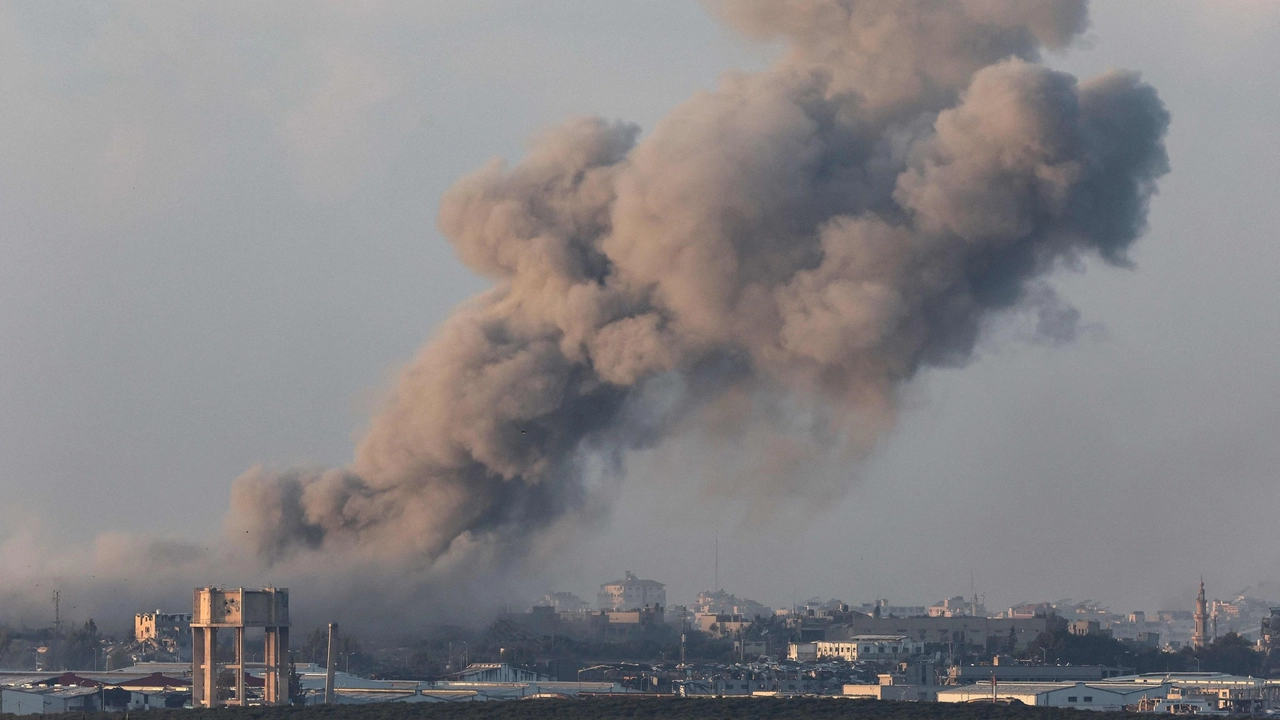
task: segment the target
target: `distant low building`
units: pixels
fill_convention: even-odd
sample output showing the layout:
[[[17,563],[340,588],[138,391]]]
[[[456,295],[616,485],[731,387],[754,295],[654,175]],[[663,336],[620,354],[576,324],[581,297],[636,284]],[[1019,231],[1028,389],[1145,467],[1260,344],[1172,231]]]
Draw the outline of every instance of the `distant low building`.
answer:
[[[1048,683],[998,682],[993,686],[989,682],[942,689],[937,692],[937,702],[967,703],[988,701],[1007,702],[1019,702],[1025,705],[1045,707],[1066,707],[1085,710],[1121,711],[1127,706],[1136,706],[1144,700],[1153,701],[1166,696],[1171,688],[1166,684],[1158,685],[1116,682],[1106,683]]]
[[[931,617],[983,617],[987,614],[985,608],[977,598],[972,601],[967,600],[962,596],[955,596],[942,601],[928,608],[926,613]]]
[[[915,641],[927,644],[959,646],[972,646],[999,651],[1009,647],[1011,633],[1014,647],[1023,648],[1047,628],[1047,619],[1043,617],[1016,619],[973,617],[872,617],[857,615],[827,628],[822,639],[830,641],[844,641],[858,635],[903,635]]]
[[[862,635],[853,637],[845,641],[818,641],[810,643],[792,643],[787,656],[793,660],[823,659],[840,659],[849,662],[867,661],[884,662],[897,662],[924,653],[924,643],[912,640],[902,635]]]
[[[619,635],[625,635],[645,631],[664,624],[665,620],[664,609],[660,606],[648,606],[643,608],[624,610],[607,610],[592,618],[599,618],[597,624],[602,626],[606,634]]]
[[[873,603],[864,603],[853,609],[863,614],[874,616],[889,616],[906,617],[923,616],[929,614],[929,608],[925,606],[890,605],[888,599],[880,599]]]
[[[750,620],[740,614],[718,613],[697,613],[694,617],[694,623],[698,630],[714,638],[719,638],[736,636],[752,624]]]
[[[948,683],[954,685],[988,681],[994,676],[998,682],[1087,682],[1127,676],[1132,677],[1132,669],[1099,665],[1042,665],[1006,664],[1002,663],[997,665],[971,665],[951,666],[948,675]]]
[[[816,661],[818,657],[817,652],[817,641],[813,642],[798,642],[789,643],[787,656],[789,660],[799,662],[809,662]]]
[[[1069,624],[1068,629],[1071,634],[1079,636],[1093,635],[1112,636],[1113,634],[1111,630],[1102,628],[1100,621],[1092,620],[1075,620]]]
[[[552,607],[555,612],[588,612],[591,608],[589,603],[572,592],[555,592],[544,596],[542,605]]]
[[[1042,617],[1054,611],[1053,605],[1046,603],[1035,603],[1033,604],[1024,604],[1008,608],[1002,615],[1006,618],[1013,619],[1030,619],[1038,617]]]
[[[448,676],[449,681],[458,682],[481,683],[513,683],[547,681],[548,677],[535,672],[511,666],[505,663],[471,663],[463,670]]]
[[[721,589],[713,591],[707,590],[700,593],[697,599],[690,609],[694,612],[700,614],[731,614],[740,615],[748,619],[753,619],[757,617],[768,617],[774,615],[774,609],[749,599],[738,597]]]
[[[936,672],[933,662],[905,663],[900,665],[897,672],[879,674],[877,684],[847,684],[843,686],[843,695],[851,697],[884,700],[911,701],[935,701],[939,687],[936,681]]]
[[[1274,680],[1209,672],[1186,672],[1182,673],[1154,673],[1118,678],[1117,681],[1138,685],[1170,685],[1167,698],[1186,700],[1204,699],[1214,709],[1240,715],[1258,715],[1274,707],[1277,699],[1277,687]]]
[[[15,715],[35,715],[58,714],[70,712],[101,712],[101,694],[98,688],[91,687],[19,688],[4,687],[0,692],[0,712]]]

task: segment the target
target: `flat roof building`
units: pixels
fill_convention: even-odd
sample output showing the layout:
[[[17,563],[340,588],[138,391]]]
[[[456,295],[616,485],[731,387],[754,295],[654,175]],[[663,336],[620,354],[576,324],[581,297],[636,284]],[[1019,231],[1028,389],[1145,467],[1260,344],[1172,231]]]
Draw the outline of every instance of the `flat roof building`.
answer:
[[[991,683],[981,683],[941,689],[937,694],[937,701],[955,703],[992,701],[1017,702],[1030,706],[1049,707],[1061,707],[1090,710],[1121,711],[1128,705],[1136,705],[1145,699],[1149,701],[1167,697],[1171,686],[1166,684],[1125,683],[1121,682],[1095,683],[1044,683],[996,682],[993,688]]]
[[[630,571],[625,571],[624,578],[600,585],[598,596],[598,604],[600,610],[635,610],[647,607],[666,607],[665,585],[657,581],[639,578]]]

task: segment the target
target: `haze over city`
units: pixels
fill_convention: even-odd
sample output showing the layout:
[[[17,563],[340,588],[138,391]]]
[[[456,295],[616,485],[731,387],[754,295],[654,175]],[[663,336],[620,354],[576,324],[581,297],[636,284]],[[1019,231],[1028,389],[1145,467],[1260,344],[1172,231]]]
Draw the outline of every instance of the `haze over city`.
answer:
[[[927,83],[835,77],[863,98],[849,106],[813,100],[799,75],[853,58],[896,68],[892,51],[824,46],[821,23],[762,3],[485,2],[156,5],[7,4],[0,6],[0,123],[0,433],[0,621],[47,622],[49,592],[60,587],[73,620],[189,603],[193,585],[280,583],[325,613],[371,581],[387,589],[361,622],[456,621],[567,589],[585,596],[626,569],[663,581],[673,602],[717,586],[780,608],[817,596],[918,606],[977,590],[990,608],[1070,597],[1128,610],[1190,609],[1201,575],[1218,594],[1280,600],[1280,552],[1271,523],[1280,463],[1280,305],[1276,291],[1280,97],[1269,74],[1280,59],[1280,5],[1268,2],[1099,2],[1058,4],[972,3],[981,22],[953,57],[902,60]],[[989,236],[1025,239],[1036,261],[966,276]],[[1019,182],[1035,177],[1043,197],[964,194],[989,178],[988,155]],[[735,242],[715,246],[703,221],[726,208],[757,223],[718,229]],[[905,261],[886,249],[947,235],[969,239]],[[511,347],[535,348],[538,361],[474,378]],[[1079,209],[1090,187],[1121,188],[1114,213]],[[1058,163],[1006,158],[1025,136]],[[584,276],[613,291],[586,298],[563,288]],[[749,274],[773,292],[771,311],[761,311]],[[1006,134],[965,133],[1012,114]],[[557,324],[552,351],[530,325]],[[820,128],[799,140],[797,107]],[[963,275],[964,294],[928,282]],[[555,238],[533,253],[509,239]],[[843,238],[855,248],[844,265],[831,259]],[[580,330],[577,351],[558,339]]]

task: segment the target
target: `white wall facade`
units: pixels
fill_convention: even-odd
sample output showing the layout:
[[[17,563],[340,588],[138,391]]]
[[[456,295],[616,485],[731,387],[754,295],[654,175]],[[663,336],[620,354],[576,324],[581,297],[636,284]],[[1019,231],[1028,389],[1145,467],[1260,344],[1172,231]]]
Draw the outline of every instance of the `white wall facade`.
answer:
[[[1005,701],[1017,701],[1027,705],[1072,708],[1086,710],[1115,711],[1123,709],[1125,705],[1137,704],[1144,696],[1153,699],[1165,698],[1168,693],[1169,685],[1143,685],[1135,683],[1079,683],[997,683],[994,694],[997,699]],[[937,698],[939,702],[967,702],[993,698],[993,690],[989,684],[979,683],[970,685],[940,690]]]

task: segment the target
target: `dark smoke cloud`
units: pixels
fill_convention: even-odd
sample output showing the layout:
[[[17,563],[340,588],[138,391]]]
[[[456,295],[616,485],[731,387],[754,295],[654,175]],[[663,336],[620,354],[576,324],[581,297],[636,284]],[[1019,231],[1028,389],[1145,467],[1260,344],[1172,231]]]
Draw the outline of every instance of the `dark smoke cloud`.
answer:
[[[1169,119],[1155,91],[1132,73],[1116,71],[1083,82],[1037,64],[1039,49],[1065,47],[1087,24],[1085,1],[964,0],[725,0],[713,9],[748,37],[786,41],[784,57],[766,72],[727,76],[719,89],[690,98],[641,140],[636,126],[593,118],[575,119],[542,135],[515,167],[496,160],[458,182],[442,201],[438,223],[466,265],[494,280],[494,289],[461,306],[404,372],[384,411],[374,420],[349,469],[275,473],[256,468],[235,481],[226,531],[267,564],[297,563],[315,555],[407,560],[428,572],[459,557],[518,558],[592,509],[595,500],[583,484],[583,463],[659,443],[697,414],[699,424],[751,417],[761,398],[782,399],[818,419],[791,434],[817,444],[864,448],[893,423],[896,390],[923,366],[965,363],[989,314],[1011,308],[1039,309],[1042,331],[1053,340],[1071,339],[1079,317],[1038,280],[1058,266],[1092,254],[1119,266],[1144,227],[1147,203],[1167,165],[1162,139]],[[806,445],[781,442],[773,482],[786,493],[804,493],[804,476],[792,472]]]

